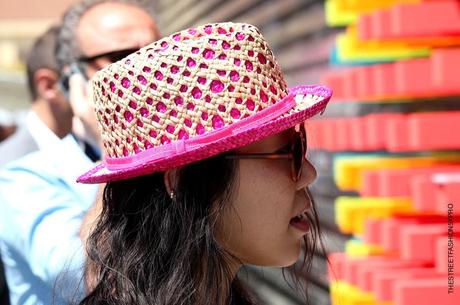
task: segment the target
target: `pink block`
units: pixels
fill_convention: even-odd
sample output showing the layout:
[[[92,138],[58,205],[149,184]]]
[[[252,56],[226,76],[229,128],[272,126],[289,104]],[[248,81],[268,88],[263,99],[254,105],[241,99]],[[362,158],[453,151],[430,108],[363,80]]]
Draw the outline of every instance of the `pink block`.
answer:
[[[460,91],[460,79],[458,76],[458,72],[460,69],[460,48],[446,48],[442,49],[438,49],[433,52],[430,59],[431,61],[432,81],[433,85],[436,90],[444,93],[444,95],[453,94],[458,94]]]
[[[413,224],[417,223],[417,220],[413,218],[391,218],[385,220],[382,225],[382,245],[386,250],[390,252],[394,252],[398,253],[400,250],[400,235],[401,227],[405,224]]]
[[[372,38],[371,28],[372,16],[373,15],[362,15],[359,19],[357,24],[358,30],[359,39],[362,40],[367,40]]]
[[[414,97],[430,95],[433,91],[432,87],[431,72],[431,64],[429,59],[422,58],[420,59],[415,59],[399,61],[395,63],[395,87],[397,95]]]
[[[372,286],[377,300],[381,302],[390,302],[394,300],[394,290],[395,282],[402,279],[416,279],[431,278],[439,276],[434,268],[426,267],[421,267],[419,268],[407,268],[395,270],[385,270],[374,274],[372,278]]]
[[[321,83],[323,83],[334,90],[334,101],[339,101],[344,99],[345,92],[344,84],[344,80],[343,71],[335,71],[323,76],[321,80]]]
[[[366,136],[365,123],[363,119],[359,117],[358,118],[350,119],[352,123],[351,122],[350,131],[351,138],[350,141],[351,145],[351,149],[355,151],[365,151],[366,149],[366,145],[365,139],[367,138]]]
[[[336,139],[334,138],[335,134],[334,128],[333,119],[328,119],[323,121],[322,128],[322,137],[321,141],[324,149],[329,150],[333,150],[334,148]]]
[[[407,140],[411,150],[427,150],[460,149],[460,137],[452,130],[460,130],[460,111],[451,111],[449,112],[417,113],[408,116],[407,125],[408,123],[408,136]]]
[[[361,196],[366,197],[375,196],[379,196],[380,192],[380,171],[378,170],[367,170],[362,172],[362,182],[363,182],[361,190],[359,192]]]
[[[455,0],[445,1],[447,0],[439,0],[437,1],[428,1],[416,4],[404,4],[396,5],[390,10],[391,18],[391,33],[393,37],[421,37],[458,34],[460,31],[460,14],[458,4]]]
[[[381,244],[382,242],[382,228],[384,220],[382,219],[378,219],[368,218],[365,222],[365,229],[362,237],[364,242],[368,244],[375,245]]]
[[[434,174],[443,172],[445,173],[460,172],[460,166],[441,166],[435,166],[424,168],[392,169],[385,169],[366,171],[363,172],[363,187],[360,193],[363,196],[402,197],[410,197],[412,194],[413,179],[417,177],[430,177]],[[367,180],[371,178],[371,182]]]
[[[380,65],[373,65],[367,66],[368,68],[369,86],[366,90],[366,100],[370,100],[371,101],[375,100],[377,92],[376,85],[376,81],[379,68],[377,67]]]
[[[460,276],[460,267],[458,263],[460,259],[460,233],[456,232],[457,233],[452,233],[451,237],[446,236],[438,237],[435,243],[435,266],[438,273],[453,276],[453,275]]]
[[[307,135],[308,139],[308,143],[307,144],[309,149],[319,149],[323,147],[322,138],[323,140],[322,130],[322,126],[324,122],[324,120],[307,120],[305,123],[305,128]]]
[[[386,147],[388,151],[393,152],[398,152],[409,151],[410,147],[407,140],[408,138],[408,127],[406,123],[407,115],[401,114],[395,114],[388,118],[385,125],[386,143]]]
[[[400,241],[400,254],[402,258],[412,260],[420,260],[434,263],[435,259],[435,243],[438,237],[447,235],[447,226],[445,222],[440,224],[413,224],[403,225],[400,229],[401,238]],[[454,223],[454,226],[459,226],[460,223]]]
[[[343,279],[347,282],[353,285],[358,285],[358,272],[359,268],[361,265],[370,264],[378,262],[386,261],[387,259],[383,257],[369,257],[365,258],[361,258],[349,259],[346,262],[344,270],[344,277]]]
[[[369,150],[381,150],[385,148],[386,142],[386,135],[384,127],[388,119],[395,115],[391,113],[378,113],[376,114],[371,114],[364,117],[364,124],[366,131],[366,137],[365,141],[366,145]]]
[[[423,169],[396,169],[394,170],[384,170],[380,171],[379,180],[379,196],[388,197],[408,197],[410,193],[409,183],[411,178],[415,173],[423,171]]]
[[[374,78],[373,82],[375,85],[375,99],[382,99],[394,96],[396,91],[395,76],[395,63],[389,63],[385,64],[376,65],[373,71],[373,78]]]
[[[446,216],[436,215],[421,215],[417,216],[400,216],[389,218],[384,220],[382,224],[382,235],[381,239],[382,241],[382,245],[387,251],[399,253],[401,250],[401,242],[402,234],[401,234],[403,227],[407,225],[422,224],[445,224],[446,220]]]
[[[350,132],[349,127],[350,129],[350,125],[349,123],[350,119],[346,118],[340,118],[332,120],[334,125],[335,123],[334,132],[335,130],[334,140],[335,138],[334,145],[335,143],[334,151],[344,151],[349,150],[350,146]]]
[[[395,283],[395,292],[394,305],[431,305],[435,304],[444,305],[458,305],[460,298],[460,293],[457,286],[453,293],[448,293],[448,279],[444,276],[441,277],[428,279],[408,279],[400,280]],[[460,277],[456,277],[452,280],[457,283],[460,281]]]
[[[367,292],[374,291],[375,287],[373,285],[373,276],[378,273],[387,271],[392,270],[396,272],[402,269],[417,267],[422,267],[426,265],[422,262],[409,260],[404,260],[396,258],[390,258],[379,261],[365,262],[357,265],[357,285],[363,290]]]
[[[365,66],[361,67],[359,67],[355,68],[356,78],[356,96],[358,100],[363,101],[369,100],[372,96],[372,86],[371,67]]]
[[[428,176],[425,175],[414,177],[411,183],[411,196],[415,208],[419,211],[424,212],[437,213],[441,215],[446,215],[447,211],[447,205],[450,204],[454,205],[453,214],[456,217],[460,216],[460,211],[455,206],[460,200],[460,181],[456,181],[457,177],[460,177],[458,167],[453,166],[439,171]],[[441,178],[437,182],[436,177]]]
[[[445,213],[447,205],[450,204],[453,206],[452,211],[453,215],[460,216],[460,210],[459,206],[460,202],[460,182],[452,182],[450,183],[445,183],[440,185],[440,192],[438,192],[437,211]]]
[[[422,175],[413,178],[411,182],[411,196],[415,209],[421,212],[435,212],[436,210],[437,187],[432,181],[430,176]]]
[[[345,273],[345,266],[347,262],[347,257],[345,253],[332,253],[328,255],[328,258],[330,263],[328,266],[328,271],[329,281],[342,280],[344,279]]]
[[[373,39],[386,39],[391,36],[390,26],[391,20],[390,10],[378,10],[373,14],[373,18],[371,22],[372,27],[371,31],[373,35]]]
[[[351,68],[349,69],[344,71],[344,101],[353,101],[357,99],[357,83],[358,85],[357,78],[357,72],[356,68]]]

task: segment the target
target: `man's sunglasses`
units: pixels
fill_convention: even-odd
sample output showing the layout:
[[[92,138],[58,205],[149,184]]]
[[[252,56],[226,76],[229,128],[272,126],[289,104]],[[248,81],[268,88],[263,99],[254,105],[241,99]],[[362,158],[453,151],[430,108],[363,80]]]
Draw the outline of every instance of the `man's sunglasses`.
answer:
[[[98,59],[102,58],[106,58],[112,63],[116,62],[124,58],[133,53],[138,51],[138,48],[129,48],[131,49],[127,49],[112,51],[91,56],[82,56],[78,58],[78,61],[84,63],[89,63],[93,62]]]
[[[303,165],[305,161],[306,156],[307,144],[306,132],[302,123],[298,132],[296,130],[296,135],[293,140],[288,151],[286,152],[264,153],[256,153],[248,154],[240,153],[230,154],[226,155],[226,158],[235,159],[291,159],[291,176],[293,181],[295,182],[299,181],[302,175],[302,171]]]
[[[74,74],[81,74],[85,80],[90,80],[86,72],[86,66],[92,63],[96,60],[102,58],[107,58],[110,63],[113,63],[118,61],[133,53],[139,50],[136,48],[129,48],[131,49],[126,49],[107,52],[91,56],[82,56],[78,58],[76,62],[72,63],[69,68],[69,70],[61,74],[60,81],[60,85],[62,90],[67,97],[69,93],[69,81],[70,77]]]

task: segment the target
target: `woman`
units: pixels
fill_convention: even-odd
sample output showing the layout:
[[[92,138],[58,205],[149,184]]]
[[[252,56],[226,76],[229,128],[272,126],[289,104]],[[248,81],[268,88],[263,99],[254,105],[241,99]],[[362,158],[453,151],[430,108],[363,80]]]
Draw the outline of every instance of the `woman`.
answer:
[[[88,271],[96,280],[89,294],[80,304],[254,304],[237,279],[235,274],[243,264],[267,266],[290,266],[299,258],[302,241],[306,247],[304,263],[309,263],[318,231],[313,205],[307,188],[316,177],[315,169],[306,159],[306,138],[303,121],[324,110],[331,95],[329,88],[317,86],[299,86],[288,89],[272,52],[257,29],[247,24],[221,23],[186,30],[160,40],[97,73],[93,80],[95,106],[101,128],[106,157],[103,163],[79,178],[80,183],[106,183],[101,215],[88,243],[89,260]]]

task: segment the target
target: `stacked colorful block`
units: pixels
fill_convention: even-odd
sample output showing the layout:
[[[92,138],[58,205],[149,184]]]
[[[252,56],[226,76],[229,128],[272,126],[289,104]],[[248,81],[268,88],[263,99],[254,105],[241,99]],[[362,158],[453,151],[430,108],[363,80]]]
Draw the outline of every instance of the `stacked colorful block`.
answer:
[[[326,18],[330,26],[346,26],[343,33],[337,37],[331,71],[322,81],[334,89],[334,113],[306,124],[310,147],[318,154],[331,155],[334,184],[343,193],[335,198],[335,220],[339,231],[353,237],[347,243],[344,251],[330,254],[329,279],[332,305],[460,305],[460,138],[455,132],[460,129],[460,57],[460,1],[448,0],[393,0],[369,1],[347,0],[327,0],[326,5]],[[371,104],[376,111],[356,111],[355,116],[344,110],[350,107],[366,109]],[[418,107],[422,103],[431,107]]]

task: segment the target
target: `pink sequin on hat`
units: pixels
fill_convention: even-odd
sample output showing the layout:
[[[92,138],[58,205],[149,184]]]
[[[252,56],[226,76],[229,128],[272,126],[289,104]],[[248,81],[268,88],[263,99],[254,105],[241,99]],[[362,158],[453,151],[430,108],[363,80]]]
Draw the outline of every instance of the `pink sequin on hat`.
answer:
[[[119,180],[166,170],[216,155],[248,144],[285,130],[324,110],[332,93],[328,87],[307,85],[288,88],[280,68],[269,46],[256,27],[248,24],[232,23],[218,23],[185,30],[159,40],[96,73],[93,79],[94,103],[101,131],[106,158],[96,167],[79,178],[78,182],[95,183]]]

